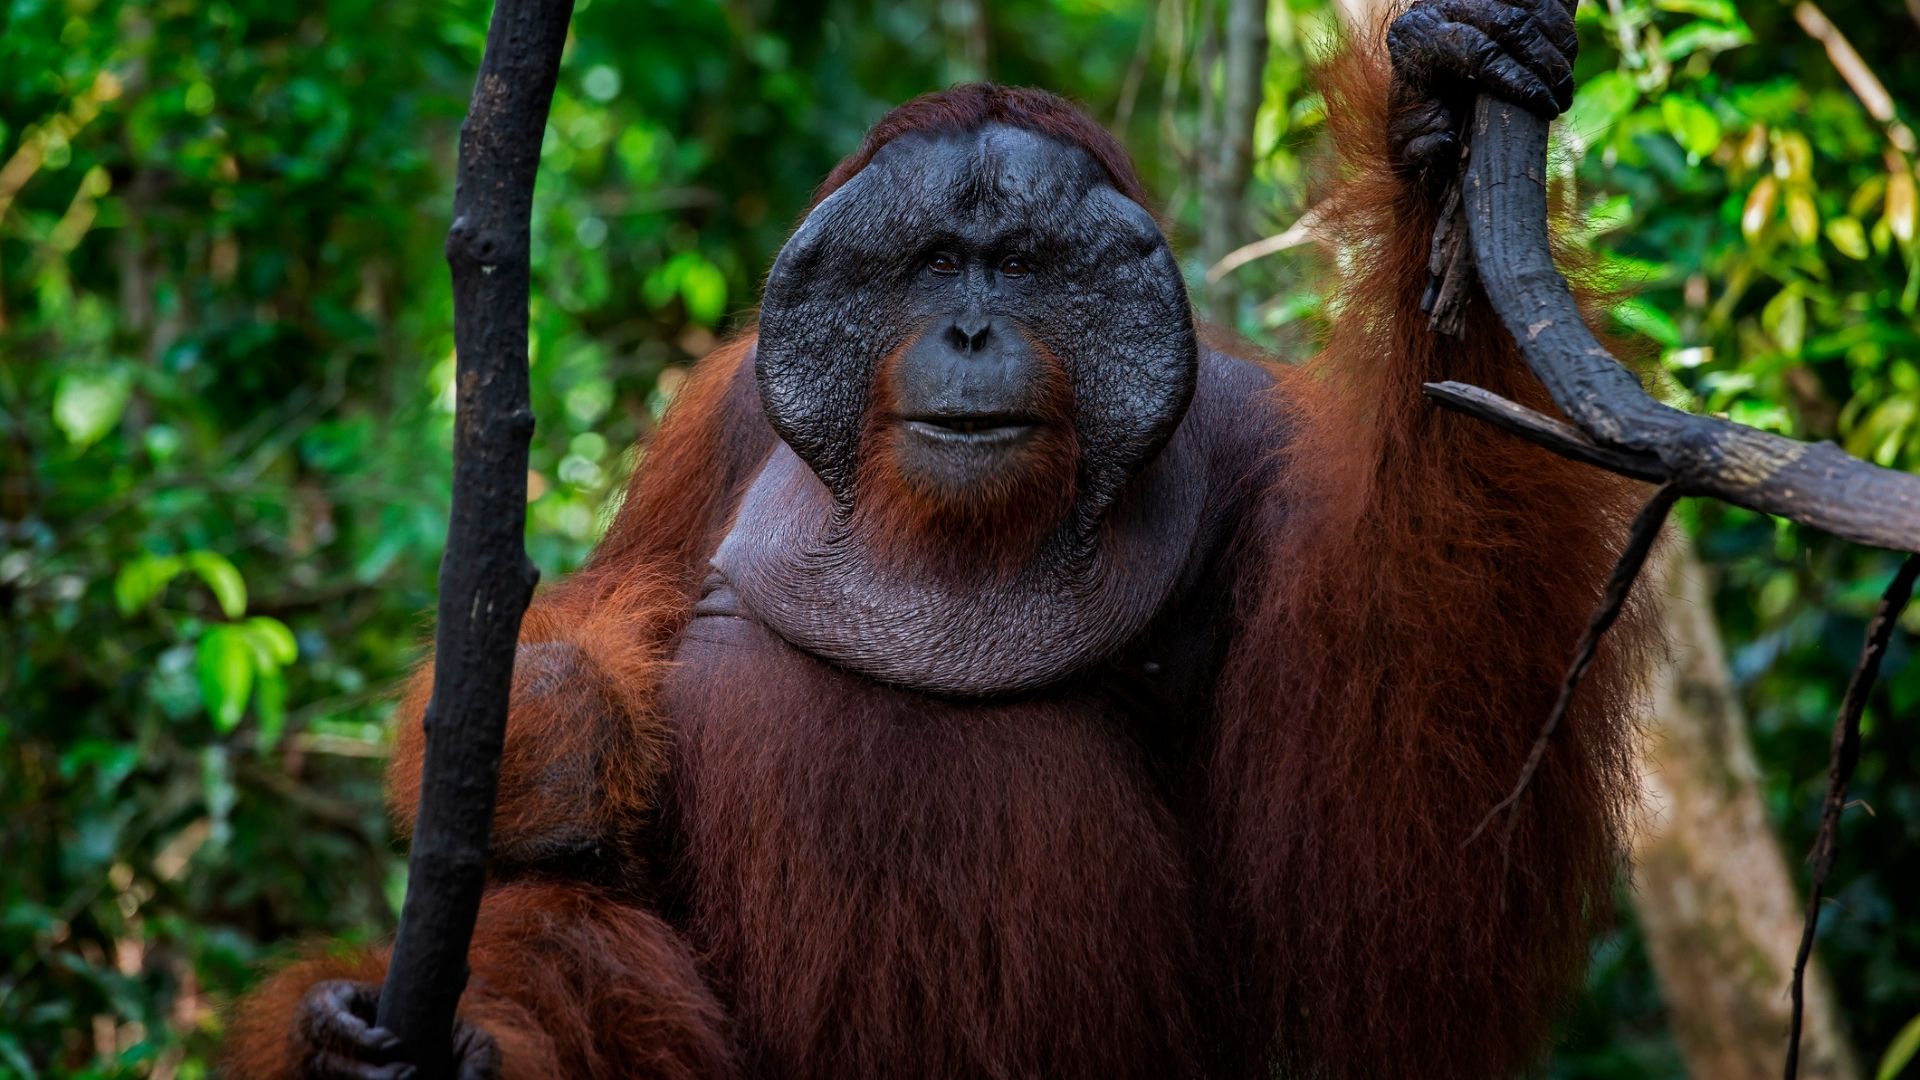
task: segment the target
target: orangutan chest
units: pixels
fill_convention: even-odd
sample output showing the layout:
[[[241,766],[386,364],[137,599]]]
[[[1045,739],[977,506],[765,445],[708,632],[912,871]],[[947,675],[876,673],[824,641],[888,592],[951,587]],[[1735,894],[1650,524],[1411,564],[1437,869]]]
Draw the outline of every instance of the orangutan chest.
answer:
[[[1190,889],[1172,823],[1131,740],[1095,705],[1069,699],[993,705],[946,702],[872,683],[801,654],[748,618],[703,616],[684,636],[666,694],[676,741],[672,798],[680,832],[688,931],[706,952],[760,1070],[779,1075],[1164,1075],[1186,1057],[1194,950]]]

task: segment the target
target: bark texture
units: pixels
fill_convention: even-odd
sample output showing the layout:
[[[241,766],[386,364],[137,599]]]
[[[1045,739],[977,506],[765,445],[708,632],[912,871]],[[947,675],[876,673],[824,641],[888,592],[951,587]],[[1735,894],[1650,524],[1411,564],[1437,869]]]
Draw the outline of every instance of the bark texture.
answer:
[[[424,1079],[446,1075],[450,1062],[449,1033],[468,976],[467,951],[481,902],[519,626],[538,576],[524,549],[526,477],[533,420],[529,399],[528,334],[530,212],[541,143],[573,4],[571,0],[499,0],[460,140],[458,182],[446,252],[452,275],[457,369],[454,477],[448,539],[440,571],[432,693],[426,710],[420,805],[409,858],[409,884],[378,1010],[378,1023],[401,1038]]]

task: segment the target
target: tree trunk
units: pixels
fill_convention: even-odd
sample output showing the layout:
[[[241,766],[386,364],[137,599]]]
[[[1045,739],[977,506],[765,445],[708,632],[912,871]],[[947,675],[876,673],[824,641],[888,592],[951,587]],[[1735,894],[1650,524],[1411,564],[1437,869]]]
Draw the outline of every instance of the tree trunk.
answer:
[[[1652,735],[1644,765],[1647,798],[1635,827],[1635,903],[1652,960],[1663,988],[1673,1032],[1692,1077],[1715,1080],[1768,1080],[1780,1074],[1789,1019],[1788,994],[1802,917],[1798,890],[1768,820],[1744,713],[1735,695],[1712,611],[1706,573],[1688,542],[1676,540],[1665,569],[1664,619],[1673,654],[1656,676]],[[1801,1077],[1823,1080],[1855,1080],[1859,1073],[1842,1031],[1825,973],[1816,965],[1809,972]]]
[[[1264,95],[1264,74],[1269,48],[1266,0],[1228,0],[1223,39],[1224,47],[1216,131],[1212,132],[1214,145],[1200,144],[1204,220],[1201,250],[1203,261],[1209,266],[1248,239],[1246,197],[1252,172],[1254,127]],[[1230,319],[1232,286],[1216,283],[1209,301],[1215,319]],[[1207,85],[1212,73],[1205,67],[1201,70],[1203,95],[1212,96]]]

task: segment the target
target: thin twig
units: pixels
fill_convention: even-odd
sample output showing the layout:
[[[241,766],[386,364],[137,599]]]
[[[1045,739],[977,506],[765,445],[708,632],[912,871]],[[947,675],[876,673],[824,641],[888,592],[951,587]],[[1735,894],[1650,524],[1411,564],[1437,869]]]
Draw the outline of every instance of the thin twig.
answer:
[[[1570,424],[1525,407],[1477,386],[1453,381],[1423,384],[1424,393],[1438,404],[1484,421],[1562,456],[1636,479],[1657,484],[1667,482],[1671,475],[1656,456],[1600,446]]]
[[[1239,268],[1252,262],[1308,243],[1321,238],[1319,234],[1326,216],[1327,205],[1323,203],[1306,209],[1284,232],[1243,245],[1224,255],[1206,271],[1205,282],[1211,286]]]
[[[1540,767],[1552,739],[1567,714],[1579,684],[1595,655],[1601,638],[1619,616],[1632,587],[1661,532],[1669,512],[1683,491],[1669,482],[1659,487],[1634,520],[1627,544],[1609,578],[1601,600],[1579,642],[1574,657],[1564,677],[1554,707],[1539,732],[1518,780],[1509,794],[1491,808],[1463,843],[1463,847],[1477,839],[1497,816],[1516,807]],[[1518,820],[1518,813],[1509,813],[1503,843],[1508,849]]]
[[[1802,0],[1793,7],[1795,20],[1807,34],[1822,45],[1834,67],[1872,117],[1886,127],[1890,143],[1904,154],[1913,154],[1919,149],[1914,132],[1898,118],[1891,94],[1846,37],[1811,0]]]
[[[1920,570],[1920,554],[1907,557],[1887,588],[1868,627],[1862,653],[1851,678],[1832,736],[1828,781],[1820,827],[1810,857],[1812,872],[1803,928],[1794,965],[1791,988],[1792,1012],[1784,1075],[1787,1080],[1796,1080],[1804,1009],[1804,979],[1818,924],[1823,890],[1838,849],[1838,826],[1840,814],[1847,804],[1847,788],[1859,758],[1861,717],[1899,617],[1911,598]]]

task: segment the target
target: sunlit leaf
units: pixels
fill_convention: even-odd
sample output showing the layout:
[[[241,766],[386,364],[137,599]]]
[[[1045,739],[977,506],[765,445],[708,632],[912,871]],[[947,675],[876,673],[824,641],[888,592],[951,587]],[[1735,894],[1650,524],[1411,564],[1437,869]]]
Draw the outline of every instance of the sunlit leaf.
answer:
[[[1916,197],[1916,187],[1913,172],[1903,167],[1888,174],[1884,215],[1893,236],[1903,243],[1911,241],[1915,234],[1916,205],[1920,202]]]
[[[130,395],[131,382],[124,372],[112,370],[74,369],[62,374],[55,385],[52,407],[54,420],[70,443],[80,448],[90,445],[117,426]]]
[[[1630,77],[1620,71],[1607,71],[1593,77],[1577,89],[1573,104],[1565,119],[1564,128],[1586,144],[1595,143],[1627,114],[1638,99],[1640,93]]]
[[[237,619],[245,613],[247,602],[247,593],[244,580],[238,570],[223,556],[213,551],[196,551],[185,556],[186,565],[196,573],[213,593],[224,614],[231,619]]]
[[[1616,305],[1612,312],[1619,322],[1636,332],[1645,335],[1665,347],[1674,348],[1683,344],[1680,330],[1671,316],[1643,299],[1635,298]]]
[[[1662,117],[1670,134],[1695,160],[1711,155],[1719,144],[1722,132],[1721,124],[1712,110],[1694,99],[1677,95],[1670,95],[1662,99],[1660,107]]]
[[[217,728],[223,732],[234,730],[242,717],[254,683],[255,663],[252,648],[239,626],[216,625],[203,635],[196,648],[196,670],[203,703]]]
[[[1848,201],[1846,214],[1859,219],[1864,219],[1870,210],[1883,201],[1887,183],[1887,175],[1882,173],[1871,176],[1860,184]]]
[[[1666,36],[1660,44],[1660,54],[1669,61],[1679,61],[1697,52],[1715,53],[1728,51],[1752,43],[1752,33],[1744,23],[1725,25],[1702,21],[1691,23]]]
[[[1777,132],[1774,141],[1774,174],[1779,180],[1802,181],[1810,179],[1813,156],[1811,145],[1805,136],[1797,132]]]
[[[1825,231],[1830,242],[1844,254],[1857,260],[1864,260],[1871,254],[1864,227],[1857,219],[1849,217],[1834,218],[1827,223]]]
[[[1786,208],[1789,228],[1797,242],[1803,245],[1813,244],[1819,234],[1819,214],[1811,193],[1803,188],[1795,187],[1787,193]]]
[[[1769,134],[1765,125],[1756,123],[1750,127],[1745,135],[1741,138],[1737,154],[1740,164],[1748,169],[1757,168],[1767,160],[1770,143]]]
[[[297,641],[288,627],[277,619],[267,616],[256,616],[246,620],[240,627],[254,646],[261,661],[261,670],[269,670],[293,663],[298,657]]]
[[[172,555],[147,555],[138,557],[124,565],[115,576],[113,588],[117,608],[124,615],[130,615],[151,603],[183,568],[182,560]]]
[[[1796,288],[1784,289],[1769,301],[1762,312],[1762,325],[1781,351],[1791,356],[1798,356],[1804,344],[1807,321],[1805,301]]]
[[[1772,215],[1777,194],[1777,183],[1772,175],[1761,177],[1749,193],[1743,208],[1741,219],[1742,233],[1749,243],[1757,241]]]
[[[1693,15],[1721,23],[1737,21],[1739,17],[1737,9],[1732,0],[1655,0],[1654,7],[1660,10]]]

